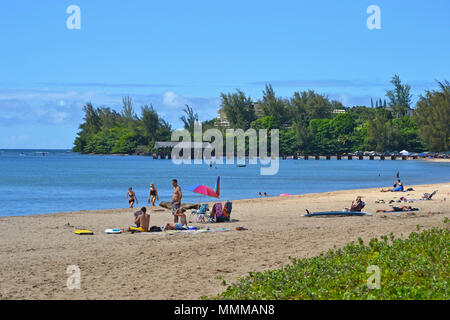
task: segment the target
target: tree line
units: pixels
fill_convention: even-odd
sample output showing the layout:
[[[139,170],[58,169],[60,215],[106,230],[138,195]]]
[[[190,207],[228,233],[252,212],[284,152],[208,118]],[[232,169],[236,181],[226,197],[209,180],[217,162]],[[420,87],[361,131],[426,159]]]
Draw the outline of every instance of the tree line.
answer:
[[[428,91],[420,95],[412,116],[410,85],[402,83],[396,74],[391,81],[392,89],[386,91],[386,100],[377,99],[376,107],[371,100],[371,107],[362,106],[346,107],[339,102],[312,90],[296,92],[289,98],[278,97],[270,84],[266,85],[261,99],[254,101],[241,90],[221,94],[221,109],[230,125],[218,126],[216,118],[202,122],[203,130],[216,127],[226,135],[226,128],[247,129],[279,129],[280,155],[309,154],[334,154],[368,150],[380,152],[406,150],[415,152],[428,151],[440,152],[449,150],[450,140],[450,85],[448,81],[438,82],[439,89]],[[132,99],[124,96],[122,111],[118,112],[108,107],[94,108],[90,102],[84,106],[84,119],[74,143],[73,151],[85,153],[112,154],[150,153],[155,151],[154,141],[169,141],[173,130],[170,124],[160,117],[152,105],[141,106],[140,117],[136,114]],[[198,114],[187,104],[180,118],[186,129],[193,133],[194,122],[199,121]]]

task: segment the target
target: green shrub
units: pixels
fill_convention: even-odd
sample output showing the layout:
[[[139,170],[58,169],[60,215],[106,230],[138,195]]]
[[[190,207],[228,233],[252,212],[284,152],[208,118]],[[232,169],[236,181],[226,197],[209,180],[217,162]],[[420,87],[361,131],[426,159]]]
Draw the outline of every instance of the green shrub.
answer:
[[[330,250],[316,257],[299,259],[291,259],[292,263],[280,269],[263,272],[251,273],[246,277],[240,279],[238,283],[228,287],[226,291],[219,295],[217,299],[344,299],[449,299],[448,282],[450,273],[449,252],[450,235],[448,229],[431,229],[418,233],[412,232],[406,240],[395,239],[393,235],[381,237],[381,241],[375,238],[371,239],[366,246],[360,238],[358,244],[352,243],[341,249]],[[367,268],[372,265],[378,266],[380,270],[380,289],[370,289],[366,283],[372,273],[366,273]]]

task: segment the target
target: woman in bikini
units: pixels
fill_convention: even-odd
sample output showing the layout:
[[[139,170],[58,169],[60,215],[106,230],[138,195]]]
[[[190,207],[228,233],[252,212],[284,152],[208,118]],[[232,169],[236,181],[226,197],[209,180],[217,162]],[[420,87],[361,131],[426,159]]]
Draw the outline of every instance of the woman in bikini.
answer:
[[[185,230],[188,228],[187,221],[185,213],[186,209],[182,207],[178,209],[174,215],[178,220],[179,217],[180,222],[168,223],[164,226],[164,230]]]
[[[158,200],[159,202],[159,198],[157,190],[154,185],[153,183],[151,184],[150,185],[150,191],[148,201],[149,203],[151,199],[152,206],[155,206],[155,201]]]
[[[127,195],[127,199],[129,203],[129,208],[133,208],[135,202],[138,203],[138,201],[137,197],[135,193],[132,189],[132,187],[131,186],[128,190]]]

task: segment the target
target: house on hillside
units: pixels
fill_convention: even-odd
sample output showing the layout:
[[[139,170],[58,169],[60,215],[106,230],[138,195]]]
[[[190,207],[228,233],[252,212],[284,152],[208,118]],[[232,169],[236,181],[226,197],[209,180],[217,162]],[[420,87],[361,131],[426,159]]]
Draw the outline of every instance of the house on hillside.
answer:
[[[221,107],[218,111],[218,115],[216,120],[214,124],[215,126],[220,127],[228,128],[230,127],[230,123],[227,118],[225,113]]]

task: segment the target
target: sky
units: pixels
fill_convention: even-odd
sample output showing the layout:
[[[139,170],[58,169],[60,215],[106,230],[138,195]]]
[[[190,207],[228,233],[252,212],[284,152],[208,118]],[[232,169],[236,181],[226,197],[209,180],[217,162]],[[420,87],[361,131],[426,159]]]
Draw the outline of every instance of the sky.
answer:
[[[370,105],[370,99],[385,98],[385,92],[392,87],[389,82],[394,74],[412,86],[413,102],[426,90],[436,89],[436,80],[450,80],[449,0],[382,0],[291,0],[170,1],[138,0],[129,1],[101,0],[44,0],[36,1],[14,0],[0,3],[0,148],[71,149],[83,117],[82,106],[89,101],[96,107],[107,106],[120,111],[122,96],[131,95],[138,115],[141,106],[152,104],[159,114],[176,128],[182,127],[179,118],[185,105],[189,104],[199,115],[201,121],[216,117],[220,102],[220,94],[240,89],[255,100],[261,97],[265,84],[271,83],[278,96],[289,97],[296,91],[312,89],[341,102],[346,106]],[[368,29],[367,20],[374,22],[367,10],[370,5],[378,5],[380,29]],[[72,20],[73,11],[66,12],[72,4],[80,9],[79,29],[67,28],[79,20]]]

